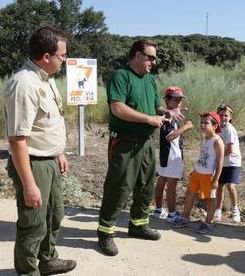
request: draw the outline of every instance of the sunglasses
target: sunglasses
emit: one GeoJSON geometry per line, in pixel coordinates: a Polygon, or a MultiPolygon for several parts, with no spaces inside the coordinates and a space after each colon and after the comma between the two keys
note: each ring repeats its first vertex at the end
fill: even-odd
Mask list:
{"type": "Polygon", "coordinates": [[[184,99],[181,97],[173,97],[169,95],[165,96],[163,98],[168,100],[169,101],[180,102],[184,99]]]}
{"type": "Polygon", "coordinates": [[[140,53],[147,57],[149,61],[153,62],[156,61],[157,57],[153,55],[149,55],[143,52],[140,53]]]}
{"type": "Polygon", "coordinates": [[[58,60],[62,62],[66,60],[67,58],[67,54],[63,54],[61,55],[55,54],[55,55],[58,59],[58,60]]]}
{"type": "Polygon", "coordinates": [[[170,101],[171,100],[175,102],[181,102],[183,98],[175,97],[171,97],[170,101]]]}

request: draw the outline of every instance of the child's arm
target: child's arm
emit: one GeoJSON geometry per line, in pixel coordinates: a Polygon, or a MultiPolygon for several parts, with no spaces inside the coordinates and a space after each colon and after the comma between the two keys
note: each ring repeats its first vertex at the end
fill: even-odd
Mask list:
{"type": "Polygon", "coordinates": [[[193,128],[193,125],[191,121],[186,121],[185,124],[178,129],[173,131],[169,134],[166,136],[166,140],[168,140],[170,142],[178,137],[188,130],[193,128]]]}
{"type": "Polygon", "coordinates": [[[227,156],[231,154],[233,150],[233,146],[236,140],[237,133],[235,129],[229,128],[228,127],[225,133],[224,139],[225,149],[224,156],[227,156]]]}
{"type": "Polygon", "coordinates": [[[180,108],[178,107],[174,109],[168,109],[161,106],[160,106],[158,107],[157,107],[156,111],[157,115],[165,115],[167,119],[168,118],[173,118],[178,121],[182,121],[183,120],[185,116],[181,113],[186,110],[188,109],[186,108],[180,108]]]}
{"type": "Polygon", "coordinates": [[[232,153],[232,149],[233,143],[229,143],[225,145],[225,150],[224,155],[227,156],[231,154],[232,153]]]}
{"type": "Polygon", "coordinates": [[[223,167],[224,155],[224,144],[221,138],[219,138],[215,141],[214,146],[214,147],[216,154],[216,164],[215,173],[212,180],[212,189],[217,189],[218,187],[218,183],[221,172],[223,167]]]}

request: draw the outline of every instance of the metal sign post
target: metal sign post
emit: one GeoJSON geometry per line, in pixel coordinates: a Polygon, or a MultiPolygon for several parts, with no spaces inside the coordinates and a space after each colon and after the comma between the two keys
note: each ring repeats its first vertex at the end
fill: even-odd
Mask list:
{"type": "Polygon", "coordinates": [[[84,105],[93,104],[97,103],[97,59],[72,58],[68,58],[66,62],[67,80],[67,105],[78,105],[79,129],[79,155],[83,157],[85,153],[84,132],[85,128],[84,127],[84,105]]]}
{"type": "Polygon", "coordinates": [[[85,134],[84,121],[84,106],[80,105],[78,107],[78,112],[79,122],[78,120],[79,128],[79,156],[84,156],[85,154],[85,143],[84,138],[85,134]]]}

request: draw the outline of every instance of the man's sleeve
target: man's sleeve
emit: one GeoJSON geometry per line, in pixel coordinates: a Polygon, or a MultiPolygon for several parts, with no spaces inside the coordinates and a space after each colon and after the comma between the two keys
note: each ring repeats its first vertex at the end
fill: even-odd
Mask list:
{"type": "Polygon", "coordinates": [[[34,120],[36,116],[38,108],[38,99],[35,91],[27,84],[23,82],[11,80],[6,88],[5,95],[5,108],[7,124],[7,136],[29,136],[31,132],[34,120]]]}
{"type": "Polygon", "coordinates": [[[115,101],[126,103],[127,93],[127,83],[125,74],[119,71],[117,71],[113,73],[107,85],[107,92],[108,102],[115,101]]]}
{"type": "Polygon", "coordinates": [[[158,88],[154,79],[153,79],[155,90],[155,107],[157,108],[161,106],[161,102],[159,89],[158,88]]]}

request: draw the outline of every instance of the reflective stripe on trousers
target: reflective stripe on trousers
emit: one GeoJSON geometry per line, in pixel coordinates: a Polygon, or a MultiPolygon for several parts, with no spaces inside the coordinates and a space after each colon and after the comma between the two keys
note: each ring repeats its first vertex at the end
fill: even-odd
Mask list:
{"type": "Polygon", "coordinates": [[[116,227],[115,226],[109,227],[104,226],[100,225],[99,225],[97,230],[108,234],[113,234],[115,230],[116,227]]]}
{"type": "Polygon", "coordinates": [[[140,226],[149,224],[149,216],[148,218],[140,219],[135,219],[135,220],[131,218],[131,223],[135,226],[140,226]]]}

